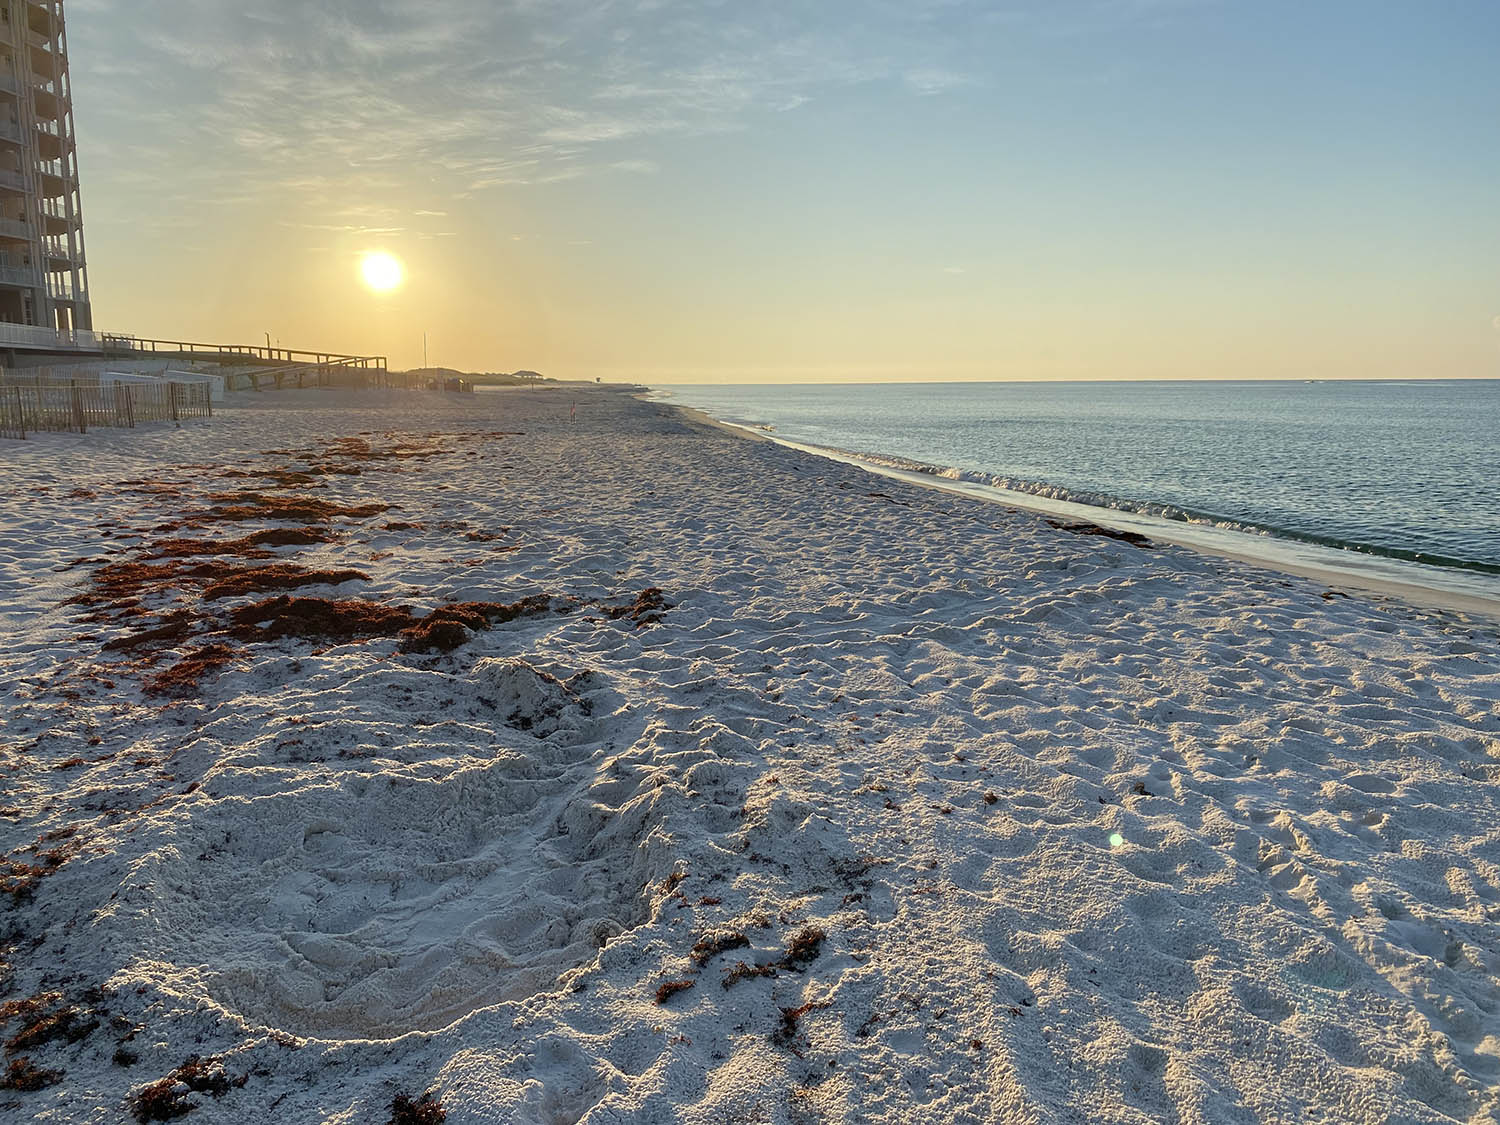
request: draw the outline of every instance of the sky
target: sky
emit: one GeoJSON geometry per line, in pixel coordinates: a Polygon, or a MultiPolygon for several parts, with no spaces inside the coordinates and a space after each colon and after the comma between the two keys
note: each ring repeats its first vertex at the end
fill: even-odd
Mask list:
{"type": "Polygon", "coordinates": [[[564,378],[673,382],[1085,379],[1500,377],[1500,4],[1493,0],[755,0],[258,0],[69,0],[65,2],[95,327],[139,335],[385,354],[398,369],[431,362],[478,372],[529,369],[564,378]],[[360,258],[377,249],[405,264],[404,284],[381,294],[360,283],[360,258]]]}

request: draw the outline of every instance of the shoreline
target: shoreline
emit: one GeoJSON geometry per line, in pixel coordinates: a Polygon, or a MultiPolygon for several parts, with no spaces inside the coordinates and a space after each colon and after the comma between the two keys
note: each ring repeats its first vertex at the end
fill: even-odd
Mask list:
{"type": "Polygon", "coordinates": [[[619,388],[556,394],[524,388],[502,395],[402,400],[350,392],[267,392],[227,403],[210,425],[49,439],[14,451],[0,504],[5,801],[0,803],[0,1030],[34,1088],[0,1089],[0,1112],[45,1123],[130,1118],[153,1087],[205,1125],[255,1119],[386,1121],[393,1098],[432,1093],[458,1122],[913,1121],[1351,1120],[1491,1121],[1500,1104],[1500,1045],[1484,1023],[1500,974],[1500,670],[1492,623],[1357,597],[1170,546],[1143,546],[741,435],[619,388]]]}
{"type": "Polygon", "coordinates": [[[1178,521],[1146,513],[1050,498],[978,482],[946,478],[935,473],[872,460],[875,456],[898,458],[887,454],[864,455],[794,440],[750,425],[718,419],[698,408],[672,403],[669,398],[644,399],[669,405],[700,421],[754,440],[767,441],[816,456],[861,468],[874,475],[1040,514],[1089,521],[1111,529],[1194,550],[1202,554],[1325,583],[1332,587],[1393,598],[1426,609],[1446,609],[1500,621],[1500,577],[1457,567],[1445,567],[1322,545],[1272,533],[1228,529],[1193,521],[1178,521]]]}

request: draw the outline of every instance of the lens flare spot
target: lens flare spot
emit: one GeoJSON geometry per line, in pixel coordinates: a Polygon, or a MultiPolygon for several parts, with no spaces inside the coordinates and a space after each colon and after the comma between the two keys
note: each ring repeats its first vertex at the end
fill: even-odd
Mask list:
{"type": "Polygon", "coordinates": [[[361,279],[368,288],[375,292],[390,292],[402,284],[405,274],[404,266],[398,258],[386,251],[369,251],[361,257],[359,266],[361,279]]]}
{"type": "Polygon", "coordinates": [[[1116,849],[1123,847],[1125,840],[1122,834],[1115,832],[1109,838],[1109,843],[1111,848],[1116,849]]]}

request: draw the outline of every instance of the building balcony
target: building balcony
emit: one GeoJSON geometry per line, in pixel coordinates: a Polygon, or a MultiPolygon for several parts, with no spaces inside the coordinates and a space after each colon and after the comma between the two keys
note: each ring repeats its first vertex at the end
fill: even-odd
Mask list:
{"type": "Polygon", "coordinates": [[[75,257],[75,252],[66,242],[56,239],[48,239],[44,244],[44,253],[49,271],[56,272],[68,271],[84,268],[83,257],[75,257]]]}
{"type": "Polygon", "coordinates": [[[45,199],[53,199],[65,196],[73,185],[72,178],[63,171],[60,162],[53,161],[39,165],[39,193],[45,199]]]}
{"type": "Polygon", "coordinates": [[[18,171],[0,169],[0,189],[25,193],[27,189],[26,181],[23,175],[18,171]]]}
{"type": "Polygon", "coordinates": [[[24,221],[6,218],[0,218],[0,238],[7,238],[29,242],[33,236],[34,232],[33,227],[24,221]]]}
{"type": "Polygon", "coordinates": [[[39,287],[40,279],[35,267],[20,267],[0,266],[0,285],[32,289],[39,287]]]}
{"type": "Polygon", "coordinates": [[[23,136],[19,123],[11,120],[0,119],[0,141],[10,142],[20,144],[23,136]]]}
{"type": "Polygon", "coordinates": [[[44,161],[57,161],[61,159],[67,148],[66,141],[58,132],[55,126],[49,127],[46,123],[38,122],[36,126],[36,135],[39,157],[44,161]]]}
{"type": "Polygon", "coordinates": [[[46,34],[56,26],[52,14],[57,10],[55,4],[43,3],[36,0],[31,0],[26,5],[28,24],[29,28],[34,32],[46,34]]]}
{"type": "Polygon", "coordinates": [[[82,224],[77,215],[69,215],[63,203],[49,199],[42,201],[42,228],[45,235],[52,236],[65,235],[82,224]]]}
{"type": "Polygon", "coordinates": [[[51,274],[47,276],[45,286],[48,297],[54,301],[61,301],[80,302],[87,301],[87,289],[83,286],[73,284],[72,274],[51,274]]]}
{"type": "Polygon", "coordinates": [[[0,92],[17,95],[21,92],[21,82],[15,74],[9,71],[0,71],[0,92]]]}
{"type": "Polygon", "coordinates": [[[0,284],[30,288],[41,287],[42,279],[41,272],[27,253],[0,253],[0,284]]]}
{"type": "Polygon", "coordinates": [[[44,82],[51,82],[56,80],[60,75],[62,68],[60,57],[48,48],[33,44],[30,49],[31,65],[32,72],[44,82]]]}
{"type": "Polygon", "coordinates": [[[60,97],[55,90],[38,85],[33,87],[33,103],[38,121],[56,121],[65,116],[67,105],[66,99],[60,97]]]}

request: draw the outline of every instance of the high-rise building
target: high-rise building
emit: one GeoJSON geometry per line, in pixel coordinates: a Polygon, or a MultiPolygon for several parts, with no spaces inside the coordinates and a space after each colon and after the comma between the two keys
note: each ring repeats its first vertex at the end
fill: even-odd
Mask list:
{"type": "Polygon", "coordinates": [[[65,25],[62,0],[0,0],[0,322],[35,326],[63,333],[92,328],[88,289],[65,25]]]}

